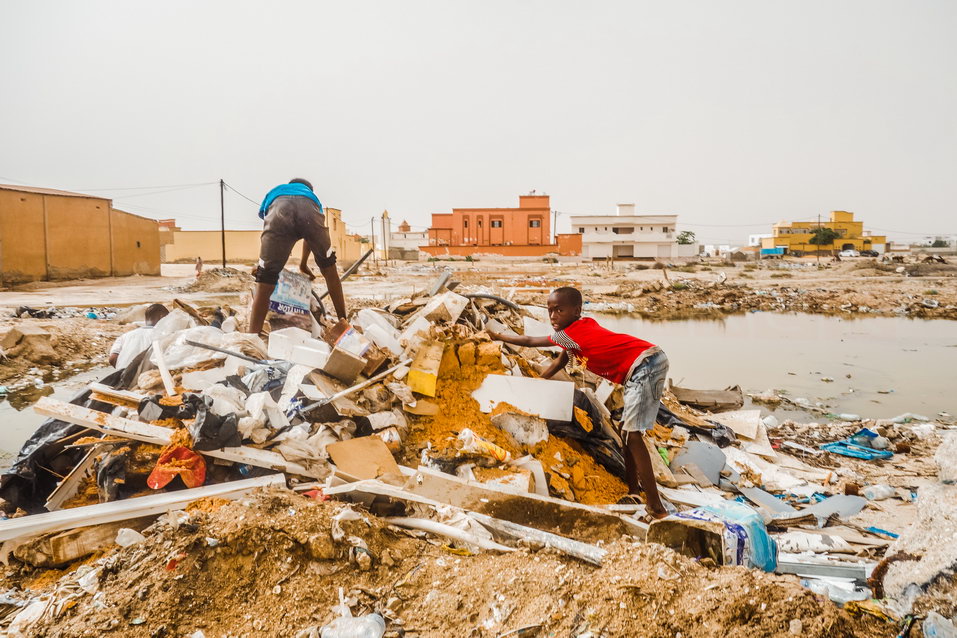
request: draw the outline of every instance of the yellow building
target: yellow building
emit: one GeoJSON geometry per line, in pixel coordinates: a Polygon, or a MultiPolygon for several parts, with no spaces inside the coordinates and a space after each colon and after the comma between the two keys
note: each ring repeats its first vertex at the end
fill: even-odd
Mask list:
{"type": "MultiPolygon", "coordinates": [[[[165,263],[180,262],[192,262],[198,256],[211,266],[223,261],[222,239],[220,230],[187,231],[175,226],[175,220],[160,220],[160,242],[162,246],[162,258],[165,263]]],[[[341,218],[341,210],[333,208],[325,208],[326,222],[328,226],[333,247],[336,251],[338,262],[346,267],[359,258],[364,251],[358,235],[348,234],[345,222],[341,218]]],[[[261,231],[245,231],[227,230],[225,233],[226,261],[234,263],[255,263],[259,258],[261,231]]],[[[291,254],[291,261],[297,261],[301,255],[302,245],[301,241],[296,244],[291,254]]]]}
{"type": "Polygon", "coordinates": [[[761,249],[785,248],[785,253],[790,254],[812,253],[819,250],[828,252],[853,249],[858,251],[871,250],[884,254],[886,245],[886,237],[871,234],[863,229],[863,222],[854,220],[854,213],[845,211],[831,211],[829,220],[819,222],[780,222],[772,226],[773,233],[771,237],[762,238],[761,249]],[[840,235],[832,244],[819,246],[809,242],[818,226],[832,229],[840,235]]]}

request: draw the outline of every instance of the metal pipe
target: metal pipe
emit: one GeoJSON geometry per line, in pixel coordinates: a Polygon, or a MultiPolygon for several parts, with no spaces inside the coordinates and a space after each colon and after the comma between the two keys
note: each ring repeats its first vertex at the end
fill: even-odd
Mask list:
{"type": "Polygon", "coordinates": [[[521,312],[522,308],[514,302],[499,296],[485,293],[465,293],[461,296],[472,299],[480,298],[493,300],[501,303],[514,310],[521,312]]]}
{"type": "Polygon", "coordinates": [[[268,364],[268,360],[262,360],[236,352],[190,340],[185,340],[186,344],[191,346],[205,349],[217,352],[238,358],[250,362],[258,364],[268,364]]]}
{"type": "Polygon", "coordinates": [[[338,399],[352,394],[385,377],[404,365],[411,363],[411,359],[405,359],[389,369],[374,376],[361,383],[341,391],[329,397],[325,398],[303,407],[299,411],[301,414],[326,405],[338,399]]]}

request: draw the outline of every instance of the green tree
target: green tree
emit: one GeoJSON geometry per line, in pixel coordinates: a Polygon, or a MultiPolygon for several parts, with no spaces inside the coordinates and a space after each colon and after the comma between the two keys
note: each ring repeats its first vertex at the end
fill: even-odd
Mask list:
{"type": "Polygon", "coordinates": [[[935,239],[932,244],[931,247],[938,248],[948,247],[950,243],[945,240],[939,239],[935,239]]]}
{"type": "Polygon", "coordinates": [[[695,243],[696,238],[695,233],[691,231],[685,230],[678,233],[676,240],[677,244],[685,245],[689,245],[695,243]]]}
{"type": "Polygon", "coordinates": [[[828,227],[817,227],[812,233],[809,243],[819,246],[823,246],[832,245],[836,239],[840,238],[840,233],[828,227]]]}

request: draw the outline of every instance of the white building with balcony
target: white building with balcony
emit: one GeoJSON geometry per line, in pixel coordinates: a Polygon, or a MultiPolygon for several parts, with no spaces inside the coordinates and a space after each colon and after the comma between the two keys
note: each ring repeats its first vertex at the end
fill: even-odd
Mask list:
{"type": "Polygon", "coordinates": [[[570,218],[572,231],[582,234],[582,257],[588,259],[610,259],[627,258],[650,259],[672,259],[682,257],[692,257],[698,254],[697,243],[681,245],[676,242],[676,231],[677,215],[635,215],[635,204],[618,204],[616,215],[577,215],[570,218]]]}

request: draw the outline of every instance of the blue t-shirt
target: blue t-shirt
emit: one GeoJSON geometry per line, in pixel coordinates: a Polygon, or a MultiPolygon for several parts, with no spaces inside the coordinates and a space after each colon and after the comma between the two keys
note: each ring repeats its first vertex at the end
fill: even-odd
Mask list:
{"type": "Polygon", "coordinates": [[[322,205],[318,198],[312,190],[304,184],[296,183],[286,183],[275,187],[267,193],[261,205],[259,212],[259,217],[264,220],[270,206],[276,198],[284,196],[300,196],[309,198],[319,206],[321,213],[323,209],[322,205]]]}

